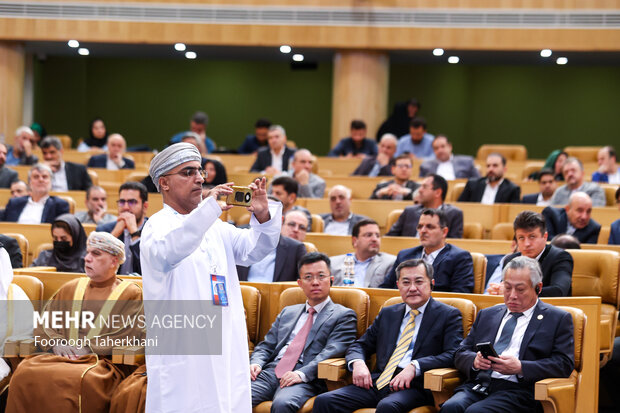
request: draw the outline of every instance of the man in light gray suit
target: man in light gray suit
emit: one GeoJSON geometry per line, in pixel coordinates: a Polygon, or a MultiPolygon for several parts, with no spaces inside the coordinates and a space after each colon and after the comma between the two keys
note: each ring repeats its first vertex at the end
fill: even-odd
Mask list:
{"type": "MultiPolygon", "coordinates": [[[[396,258],[394,255],[380,252],[381,240],[379,225],[374,220],[368,219],[361,220],[353,227],[352,236],[352,244],[355,251],[353,255],[355,264],[355,287],[376,288],[382,283],[386,275],[390,270],[396,258]]],[[[339,286],[343,286],[343,267],[345,254],[331,257],[331,271],[334,278],[334,285],[339,286]]]]}
{"type": "Polygon", "coordinates": [[[420,177],[425,177],[431,174],[439,174],[447,180],[451,180],[463,178],[478,178],[480,175],[474,164],[474,160],[471,156],[461,155],[453,155],[452,150],[452,145],[446,135],[439,135],[435,136],[432,145],[435,156],[435,159],[426,160],[420,166],[420,177]]]}
{"type": "Polygon", "coordinates": [[[304,292],[307,298],[306,303],[288,306],[280,312],[264,340],[255,347],[250,359],[250,367],[252,395],[252,405],[255,406],[264,401],[273,400],[271,412],[296,412],[310,398],[327,390],[325,383],[317,378],[319,362],[329,358],[342,357],[348,347],[356,339],[357,319],[354,311],[332,302],[329,296],[330,288],[333,278],[329,272],[330,259],[322,253],[308,253],[300,260],[298,285],[304,292]]]}
{"type": "Polygon", "coordinates": [[[319,176],[313,173],[312,172],[313,159],[312,154],[308,149],[298,149],[293,156],[289,170],[282,173],[282,175],[291,176],[299,185],[299,189],[298,196],[304,198],[323,198],[326,186],[325,181],[319,176]]]}

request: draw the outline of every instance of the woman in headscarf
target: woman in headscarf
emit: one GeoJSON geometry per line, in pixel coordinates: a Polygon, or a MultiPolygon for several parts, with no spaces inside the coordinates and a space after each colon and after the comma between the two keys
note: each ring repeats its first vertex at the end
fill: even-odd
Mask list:
{"type": "Polygon", "coordinates": [[[77,150],[81,152],[85,152],[91,150],[95,150],[99,149],[104,151],[107,150],[107,140],[108,136],[107,129],[104,122],[102,118],[96,118],[91,121],[89,131],[89,138],[84,141],[78,145],[77,150]]]}
{"type": "MultiPolygon", "coordinates": [[[[557,150],[552,151],[545,161],[545,163],[541,169],[550,169],[554,171],[554,177],[556,181],[565,181],[562,172],[562,168],[564,163],[568,157],[567,153],[561,150],[557,149],[557,150]]],[[[540,170],[530,174],[529,179],[532,180],[537,180],[540,170]]]]}
{"type": "Polygon", "coordinates": [[[48,250],[42,251],[38,257],[32,263],[33,266],[49,266],[54,267],[60,272],[84,272],[84,257],[86,254],[86,234],[81,224],[73,214],[63,214],[56,218],[52,225],[51,229],[54,246],[52,250],[48,250]]]}
{"type": "Polygon", "coordinates": [[[210,189],[218,185],[224,184],[228,182],[227,177],[226,169],[222,163],[216,160],[212,159],[208,159],[204,162],[203,169],[207,172],[207,176],[203,184],[203,188],[208,188],[210,189]]]}

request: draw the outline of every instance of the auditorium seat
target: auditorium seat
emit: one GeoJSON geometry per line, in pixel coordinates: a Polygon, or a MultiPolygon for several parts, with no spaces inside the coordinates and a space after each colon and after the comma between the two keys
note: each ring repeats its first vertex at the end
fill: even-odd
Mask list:
{"type": "Polygon", "coordinates": [[[482,225],[478,222],[465,222],[463,228],[463,239],[483,239],[483,229],[482,225]]]}
{"type": "Polygon", "coordinates": [[[22,266],[25,267],[28,265],[29,241],[23,234],[19,233],[4,233],[4,235],[15,239],[18,243],[22,256],[22,266]]]}
{"type": "Polygon", "coordinates": [[[616,191],[617,191],[619,186],[614,184],[608,184],[602,183],[604,184],[599,184],[603,189],[605,193],[606,201],[606,206],[611,207],[615,207],[616,205],[616,195],[615,197],[616,191]]]}
{"type": "Polygon", "coordinates": [[[609,239],[610,235],[610,230],[611,230],[610,226],[602,226],[600,232],[599,231],[599,236],[597,240],[597,244],[608,244],[609,239]]]}
{"type": "Polygon", "coordinates": [[[246,285],[240,285],[246,318],[246,323],[249,340],[248,343],[250,352],[253,351],[254,347],[258,342],[260,321],[261,299],[261,295],[258,289],[254,287],[246,285]]]}
{"type": "Polygon", "coordinates": [[[386,232],[390,230],[393,225],[397,222],[400,216],[403,212],[405,210],[401,209],[397,209],[393,210],[388,214],[386,226],[386,232]]]}
{"type": "Polygon", "coordinates": [[[311,232],[323,232],[324,230],[325,225],[323,220],[321,216],[317,214],[311,214],[312,221],[311,232]]]}
{"type": "Polygon", "coordinates": [[[89,168],[88,167],[87,172],[88,174],[91,179],[92,183],[92,185],[100,185],[99,180],[98,173],[93,170],[89,168]]]}
{"type": "Polygon", "coordinates": [[[76,202],[71,196],[63,195],[57,195],[57,197],[66,201],[69,205],[69,212],[70,214],[74,214],[76,209],[76,202]]]}
{"type": "Polygon", "coordinates": [[[314,252],[318,252],[318,250],[316,246],[313,243],[309,242],[303,242],[304,246],[306,247],[306,251],[307,253],[314,252]]]}
{"type": "Polygon", "coordinates": [[[496,240],[503,240],[512,241],[514,237],[514,227],[513,223],[505,222],[500,222],[493,227],[492,232],[491,239],[496,240]]]}
{"type": "Polygon", "coordinates": [[[602,146],[568,146],[563,149],[569,156],[578,158],[582,163],[587,163],[592,162],[596,163],[599,150],[602,149],[602,146]]]}
{"type": "Polygon", "coordinates": [[[473,263],[474,281],[474,285],[473,294],[483,294],[484,290],[485,280],[486,274],[487,260],[484,254],[475,252],[470,252],[472,259],[473,263]]]}
{"type": "Polygon", "coordinates": [[[458,202],[458,199],[463,191],[466,185],[466,182],[460,182],[456,184],[455,184],[450,194],[450,198],[446,198],[446,203],[452,203],[458,202]]]}
{"type": "Polygon", "coordinates": [[[22,275],[14,275],[12,283],[18,285],[26,294],[32,303],[35,310],[38,311],[42,308],[44,289],[43,283],[37,278],[32,276],[22,275]]]}
{"type": "Polygon", "coordinates": [[[527,150],[524,145],[508,144],[486,144],[480,146],[477,151],[476,160],[485,161],[488,155],[492,153],[501,153],[507,160],[509,164],[512,161],[527,161],[527,150]]]}

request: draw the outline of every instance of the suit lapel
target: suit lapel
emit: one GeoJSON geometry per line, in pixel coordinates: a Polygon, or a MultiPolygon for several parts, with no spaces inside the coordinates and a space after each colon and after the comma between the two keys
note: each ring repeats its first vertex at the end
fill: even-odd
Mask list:
{"type": "Polygon", "coordinates": [[[372,260],[368,266],[366,270],[364,282],[365,284],[363,285],[370,285],[370,282],[376,270],[380,264],[382,259],[380,254],[379,252],[372,260]]]}
{"type": "Polygon", "coordinates": [[[484,340],[492,343],[493,344],[495,343],[495,339],[499,330],[502,320],[507,310],[506,305],[497,306],[495,313],[491,315],[491,319],[488,324],[496,327],[491,330],[488,330],[487,334],[489,334],[484,340]]]}
{"type": "Polygon", "coordinates": [[[292,312],[291,317],[287,320],[285,320],[285,324],[279,327],[286,332],[282,337],[282,338],[276,347],[274,354],[278,354],[283,347],[287,343],[290,336],[294,329],[296,324],[301,316],[305,310],[305,304],[301,304],[297,310],[292,312]]]}
{"type": "Polygon", "coordinates": [[[44,205],[44,206],[41,218],[41,223],[49,222],[48,221],[48,214],[49,216],[52,200],[51,196],[50,198],[49,196],[44,205]]]}
{"type": "Polygon", "coordinates": [[[449,244],[446,244],[445,246],[439,253],[433,262],[433,267],[435,274],[437,271],[437,269],[446,257],[449,250],[451,248],[449,244]]]}
{"type": "Polygon", "coordinates": [[[539,301],[535,308],[531,318],[528,326],[524,334],[519,353],[519,358],[523,359],[525,351],[534,336],[539,328],[542,324],[544,317],[544,312],[546,311],[546,307],[539,301]]]}
{"type": "Polygon", "coordinates": [[[397,306],[393,311],[395,312],[395,316],[388,318],[389,322],[387,329],[387,342],[390,343],[390,347],[387,350],[386,348],[387,354],[386,364],[389,359],[394,351],[397,345],[397,341],[400,333],[400,327],[402,323],[404,315],[405,309],[408,308],[404,303],[397,306]]]}
{"type": "Polygon", "coordinates": [[[494,202],[499,203],[503,202],[504,197],[504,193],[508,184],[506,180],[507,179],[504,179],[499,186],[496,194],[494,202]]]}
{"type": "Polygon", "coordinates": [[[320,312],[317,316],[307,337],[303,351],[305,351],[314,339],[318,331],[321,327],[324,322],[331,316],[334,311],[334,307],[333,301],[330,300],[320,312]]]}
{"type": "Polygon", "coordinates": [[[475,195],[473,199],[482,199],[486,186],[486,178],[482,178],[478,181],[478,185],[476,185],[476,191],[475,195]]]}
{"type": "Polygon", "coordinates": [[[276,282],[280,280],[281,275],[284,265],[284,261],[286,260],[287,252],[285,247],[282,242],[282,237],[280,237],[276,250],[275,262],[274,267],[273,282],[276,282]]]}
{"type": "Polygon", "coordinates": [[[434,325],[435,321],[437,317],[437,311],[434,311],[435,304],[434,300],[430,298],[423,315],[421,324],[418,331],[412,355],[412,361],[416,358],[417,353],[428,335],[428,333],[434,325]]]}

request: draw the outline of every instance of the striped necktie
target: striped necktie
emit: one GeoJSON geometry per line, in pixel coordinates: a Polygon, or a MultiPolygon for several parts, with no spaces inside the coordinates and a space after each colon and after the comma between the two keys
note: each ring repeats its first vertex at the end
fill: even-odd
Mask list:
{"type": "Polygon", "coordinates": [[[379,378],[377,379],[376,384],[377,389],[380,390],[390,382],[395,371],[398,365],[411,344],[415,327],[415,316],[419,314],[418,310],[414,309],[410,311],[411,316],[409,321],[405,327],[402,333],[399,341],[385,368],[379,378]]]}

